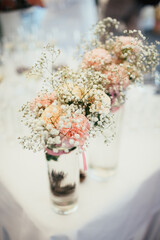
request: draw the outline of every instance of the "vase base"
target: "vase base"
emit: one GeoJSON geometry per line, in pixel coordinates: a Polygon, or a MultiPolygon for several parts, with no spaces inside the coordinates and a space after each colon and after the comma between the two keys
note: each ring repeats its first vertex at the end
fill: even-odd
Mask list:
{"type": "Polygon", "coordinates": [[[95,167],[91,167],[88,172],[88,175],[94,179],[98,181],[106,181],[110,178],[116,174],[117,167],[116,169],[116,167],[112,168],[107,168],[95,167]]]}
{"type": "Polygon", "coordinates": [[[68,215],[74,212],[78,209],[78,206],[77,201],[71,202],[73,203],[66,204],[62,203],[62,204],[52,201],[53,206],[52,207],[55,213],[62,215],[68,215]]]}

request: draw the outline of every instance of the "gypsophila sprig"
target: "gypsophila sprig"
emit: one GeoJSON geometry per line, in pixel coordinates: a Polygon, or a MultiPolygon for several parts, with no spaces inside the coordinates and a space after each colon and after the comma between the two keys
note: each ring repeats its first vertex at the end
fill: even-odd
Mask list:
{"type": "Polygon", "coordinates": [[[60,50],[55,48],[54,45],[49,45],[48,43],[43,49],[43,51],[40,58],[31,69],[28,73],[27,76],[29,78],[31,78],[35,76],[39,76],[39,78],[45,81],[51,78],[52,80],[53,74],[53,65],[55,62],[57,58],[60,54],[60,50]]]}

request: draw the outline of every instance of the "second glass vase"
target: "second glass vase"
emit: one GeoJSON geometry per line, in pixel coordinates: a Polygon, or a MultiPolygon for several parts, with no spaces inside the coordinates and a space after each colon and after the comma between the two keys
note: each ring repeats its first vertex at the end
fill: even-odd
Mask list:
{"type": "MultiPolygon", "coordinates": [[[[124,111],[124,107],[122,106],[121,108],[114,113],[115,123],[115,136],[113,141],[108,145],[107,146],[104,142],[105,139],[103,135],[98,136],[90,141],[89,147],[87,153],[88,160],[89,164],[89,169],[88,174],[95,179],[100,181],[104,181],[106,180],[114,174],[117,168],[118,162],[119,153],[120,141],[121,130],[122,126],[122,122],[124,111]]],[[[111,135],[110,130],[103,131],[105,135],[111,135]]]]}

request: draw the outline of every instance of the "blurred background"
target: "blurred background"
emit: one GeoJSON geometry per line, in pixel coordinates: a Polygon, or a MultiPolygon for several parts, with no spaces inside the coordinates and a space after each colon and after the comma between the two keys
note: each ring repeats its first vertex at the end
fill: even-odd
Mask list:
{"type": "Polygon", "coordinates": [[[93,24],[97,22],[97,20],[107,17],[115,18],[121,22],[121,28],[122,30],[126,28],[131,29],[140,29],[144,32],[148,32],[154,38],[158,39],[160,31],[160,8],[158,0],[120,0],[122,1],[114,0],[0,0],[0,30],[1,52],[7,50],[16,50],[21,47],[31,48],[31,45],[36,44],[36,48],[45,42],[53,41],[60,47],[67,51],[69,50],[79,43],[81,36],[89,30],[93,24]]]}
{"type": "Polygon", "coordinates": [[[150,41],[159,40],[160,38],[160,8],[159,1],[155,0],[92,0],[0,0],[0,53],[1,79],[4,74],[4,70],[2,74],[2,64],[5,65],[5,62],[13,59],[15,70],[19,73],[21,73],[31,66],[33,65],[44,45],[49,42],[55,44],[64,51],[60,61],[64,64],[71,61],[71,57],[75,49],[76,45],[80,43],[81,37],[85,35],[90,28],[94,24],[99,20],[109,16],[115,18],[121,22],[121,30],[128,29],[139,29],[143,31],[150,41]],[[34,49],[34,54],[31,53],[34,49]]]}
{"type": "Polygon", "coordinates": [[[47,42],[53,42],[64,51],[67,57],[71,55],[74,48],[80,42],[81,38],[91,27],[95,23],[100,19],[107,17],[115,18],[121,22],[121,29],[141,29],[149,37],[150,41],[157,40],[159,39],[160,27],[160,10],[159,1],[155,0],[120,0],[122,1],[114,0],[0,0],[0,49],[1,57],[8,53],[12,53],[12,57],[18,51],[19,55],[25,52],[27,58],[23,59],[23,64],[32,64],[37,56],[38,50],[40,48],[47,42]],[[34,49],[35,54],[30,56],[29,55],[31,49],[34,49]]]}

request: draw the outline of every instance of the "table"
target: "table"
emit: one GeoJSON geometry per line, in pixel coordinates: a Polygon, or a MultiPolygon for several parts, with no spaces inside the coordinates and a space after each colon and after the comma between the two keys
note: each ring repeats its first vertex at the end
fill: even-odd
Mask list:
{"type": "MultiPolygon", "coordinates": [[[[85,240],[97,239],[100,240],[125,240],[134,239],[141,230],[146,228],[154,214],[160,210],[160,192],[159,188],[160,176],[160,110],[159,106],[160,100],[160,95],[154,95],[154,89],[153,85],[130,89],[128,95],[128,99],[125,106],[125,113],[121,141],[121,146],[119,156],[119,166],[116,175],[104,183],[100,183],[93,180],[88,177],[84,183],[80,185],[79,198],[79,207],[77,212],[68,216],[62,216],[54,214],[49,198],[48,182],[46,164],[43,153],[34,153],[22,149],[16,138],[10,143],[1,136],[0,141],[1,146],[0,157],[0,189],[2,193],[0,197],[0,217],[0,223],[2,239],[21,240],[28,240],[32,239],[37,240],[53,240],[57,239],[64,240],[68,239],[85,240]]],[[[137,237],[136,240],[143,239],[137,237]]]]}

